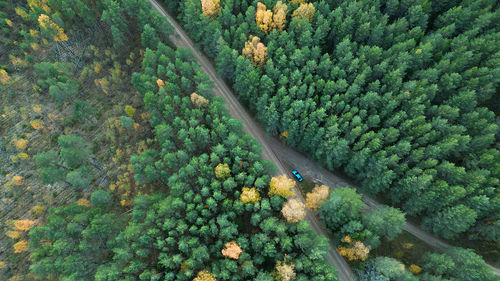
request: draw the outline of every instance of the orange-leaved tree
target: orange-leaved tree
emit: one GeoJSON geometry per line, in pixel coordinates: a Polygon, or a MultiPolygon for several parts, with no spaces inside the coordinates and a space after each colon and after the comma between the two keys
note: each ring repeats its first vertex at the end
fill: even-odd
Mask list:
{"type": "Polygon", "coordinates": [[[312,191],[306,194],[306,207],[311,210],[316,210],[319,208],[319,204],[327,200],[329,194],[329,190],[328,186],[324,185],[315,185],[315,186],[312,191]]]}
{"type": "Polygon", "coordinates": [[[201,0],[202,7],[202,11],[204,15],[210,17],[214,17],[218,14],[221,9],[220,2],[220,0],[201,0]]]}
{"type": "Polygon", "coordinates": [[[60,27],[50,19],[48,15],[44,14],[41,14],[38,19],[38,20],[40,27],[47,31],[52,36],[53,36],[54,41],[59,41],[57,42],[63,41],[67,41],[68,39],[67,35],[64,32],[63,28],[60,27]]]}
{"type": "Polygon", "coordinates": [[[224,256],[237,260],[242,252],[242,250],[240,246],[234,241],[232,241],[225,244],[225,248],[221,251],[224,256]]]}

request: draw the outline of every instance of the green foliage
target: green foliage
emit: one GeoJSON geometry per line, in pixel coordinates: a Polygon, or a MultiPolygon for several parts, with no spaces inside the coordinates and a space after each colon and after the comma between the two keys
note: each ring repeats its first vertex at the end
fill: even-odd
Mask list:
{"type": "Polygon", "coordinates": [[[99,207],[106,207],[110,202],[112,198],[111,192],[102,190],[98,190],[94,192],[93,192],[90,198],[90,202],[92,203],[92,206],[99,207]]]}
{"type": "Polygon", "coordinates": [[[76,189],[81,190],[90,187],[91,183],[94,178],[95,172],[88,164],[89,159],[91,154],[88,147],[88,143],[82,138],[76,135],[62,135],[58,137],[58,142],[60,149],[57,151],[53,151],[45,152],[35,155],[34,159],[37,167],[41,168],[40,177],[44,183],[53,184],[53,183],[65,180],[69,183],[76,189]]]}
{"type": "Polygon", "coordinates": [[[372,211],[363,214],[363,223],[367,228],[371,230],[376,234],[380,236],[385,237],[388,239],[393,239],[402,232],[404,227],[406,223],[405,214],[398,209],[387,206],[383,206],[379,207],[372,211]]]}
{"type": "Polygon", "coordinates": [[[499,219],[500,205],[496,203],[500,184],[500,153],[496,144],[498,105],[499,65],[494,63],[499,50],[496,2],[491,0],[430,2],[422,0],[405,3],[398,1],[314,1],[315,14],[312,22],[291,20],[282,32],[274,31],[267,34],[260,31],[255,18],[256,2],[239,2],[226,5],[215,18],[203,17],[200,0],[164,1],[172,9],[176,10],[185,30],[216,63],[217,69],[232,85],[241,100],[253,111],[270,134],[289,133],[286,142],[331,170],[339,168],[362,184],[364,190],[374,195],[383,192],[408,215],[425,217],[426,226],[444,237],[455,237],[467,231],[475,239],[495,239],[496,235],[488,235],[486,229],[498,234],[496,226],[499,219]],[[249,35],[259,36],[267,47],[267,61],[265,67],[257,68],[240,54],[249,35]],[[466,214],[466,222],[450,224],[447,230],[442,229],[444,217],[455,217],[453,213],[466,214]],[[465,213],[460,205],[471,209],[465,213]]]}
{"type": "Polygon", "coordinates": [[[500,280],[499,276],[495,276],[492,270],[487,266],[482,258],[470,249],[466,249],[455,247],[453,247],[446,250],[444,254],[428,253],[423,256],[421,262],[424,273],[423,278],[429,279],[434,278],[454,280],[500,280]]]}
{"type": "Polygon", "coordinates": [[[344,225],[352,221],[361,219],[361,208],[365,205],[361,199],[361,194],[358,194],[354,188],[335,188],[330,194],[327,200],[320,204],[320,209],[317,210],[319,216],[325,223],[327,227],[332,233],[337,231],[344,225]]]}
{"type": "Polygon", "coordinates": [[[109,209],[91,208],[74,203],[66,206],[51,209],[47,224],[35,227],[30,232],[30,241],[29,246],[33,251],[33,263],[29,266],[32,273],[42,279],[57,278],[63,280],[88,280],[92,279],[98,265],[102,264],[110,254],[109,250],[111,239],[124,227],[124,219],[105,212],[109,209]]]}

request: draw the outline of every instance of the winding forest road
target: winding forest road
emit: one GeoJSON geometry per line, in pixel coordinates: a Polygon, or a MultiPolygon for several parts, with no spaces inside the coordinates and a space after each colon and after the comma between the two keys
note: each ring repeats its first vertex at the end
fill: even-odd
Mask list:
{"type": "MultiPolygon", "coordinates": [[[[231,116],[241,121],[244,126],[244,130],[261,144],[263,157],[269,160],[275,164],[280,174],[286,174],[291,176],[283,161],[297,166],[302,175],[311,177],[332,188],[348,186],[357,188],[359,191],[359,186],[344,177],[341,177],[319,166],[305,156],[283,144],[275,138],[269,136],[249,114],[219,75],[209,60],[199,51],[194,46],[192,41],[182,28],[170,14],[168,14],[158,2],[154,0],[148,0],[152,5],[162,16],[166,17],[169,23],[174,27],[175,35],[170,36],[172,41],[176,46],[181,46],[190,49],[197,61],[203,71],[209,75],[215,86],[214,93],[222,97],[227,101],[226,106],[230,112],[231,116]]],[[[327,259],[330,264],[334,265],[337,269],[340,280],[356,280],[355,275],[345,261],[335,250],[334,246],[329,238],[330,251],[327,254],[327,259]]],[[[434,236],[422,230],[417,226],[407,223],[404,229],[432,247],[441,251],[452,246],[434,236]]],[[[315,232],[326,237],[330,237],[318,220],[312,213],[308,211],[307,218],[315,232]]],[[[374,199],[363,195],[363,200],[370,209],[381,204],[374,199]]],[[[296,189],[297,198],[305,202],[303,195],[296,189]]],[[[488,265],[494,271],[496,275],[500,275],[500,269],[492,266],[488,265]]]]}
{"type": "MultiPolygon", "coordinates": [[[[163,8],[160,4],[153,0],[148,0],[156,10],[166,17],[169,22],[174,28],[176,36],[171,36],[172,42],[177,46],[189,48],[195,57],[202,70],[209,75],[215,86],[214,93],[222,97],[227,101],[226,106],[230,112],[231,116],[243,122],[245,132],[252,136],[261,144],[263,157],[269,160],[275,164],[280,174],[286,174],[290,176],[289,172],[273,151],[268,142],[265,131],[254,121],[234,95],[231,90],[220,77],[208,59],[202,53],[195,49],[191,40],[188,36],[172,17],[163,8]]],[[[340,280],[345,281],[356,280],[356,277],[342,257],[334,250],[336,249],[329,238],[330,249],[327,253],[327,261],[336,267],[340,280]]],[[[309,211],[306,217],[312,227],[317,234],[329,237],[315,216],[309,211]]],[[[304,196],[296,189],[297,198],[305,203],[304,196]]]]}

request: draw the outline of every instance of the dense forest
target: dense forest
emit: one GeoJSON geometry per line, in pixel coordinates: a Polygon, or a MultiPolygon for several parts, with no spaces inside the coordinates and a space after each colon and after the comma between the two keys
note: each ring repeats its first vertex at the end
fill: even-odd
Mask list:
{"type": "Polygon", "coordinates": [[[216,63],[218,70],[271,134],[280,134],[288,145],[296,148],[331,170],[340,169],[360,182],[364,191],[372,195],[381,194],[392,204],[401,208],[409,215],[422,218],[422,227],[444,238],[453,239],[463,234],[469,239],[498,241],[500,233],[500,203],[499,199],[500,159],[497,116],[500,112],[498,90],[500,79],[499,50],[500,12],[497,0],[468,1],[310,1],[297,1],[187,0],[164,2],[171,11],[176,13],[190,35],[216,63]]]}
{"type": "Polygon", "coordinates": [[[172,26],[144,0],[0,0],[0,189],[0,280],[194,280],[316,281],[339,280],[336,268],[326,259],[330,240],[361,280],[499,280],[475,251],[454,246],[443,252],[430,251],[412,261],[372,253],[402,234],[407,215],[423,217],[421,226],[447,239],[464,238],[495,244],[500,239],[499,198],[500,158],[498,136],[499,36],[500,12],[495,1],[449,1],[435,4],[428,1],[285,1],[205,0],[165,1],[165,7],[182,22],[184,28],[214,62],[220,72],[271,135],[276,135],[331,170],[340,169],[362,183],[364,192],[383,195],[391,203],[368,211],[359,191],[348,187],[334,189],[318,184],[299,201],[295,181],[278,173],[273,163],[262,158],[259,142],[243,132],[242,122],[231,117],[223,99],[212,94],[214,85],[187,48],[175,47],[172,26]],[[317,235],[305,214],[319,218],[329,235],[317,235]]]}

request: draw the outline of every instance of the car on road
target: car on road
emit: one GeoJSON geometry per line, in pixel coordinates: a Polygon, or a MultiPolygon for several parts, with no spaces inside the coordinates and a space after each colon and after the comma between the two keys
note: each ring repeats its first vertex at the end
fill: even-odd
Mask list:
{"type": "Polygon", "coordinates": [[[292,173],[296,178],[299,182],[303,181],[303,179],[299,172],[298,171],[294,169],[293,171],[292,169],[292,173]]]}

